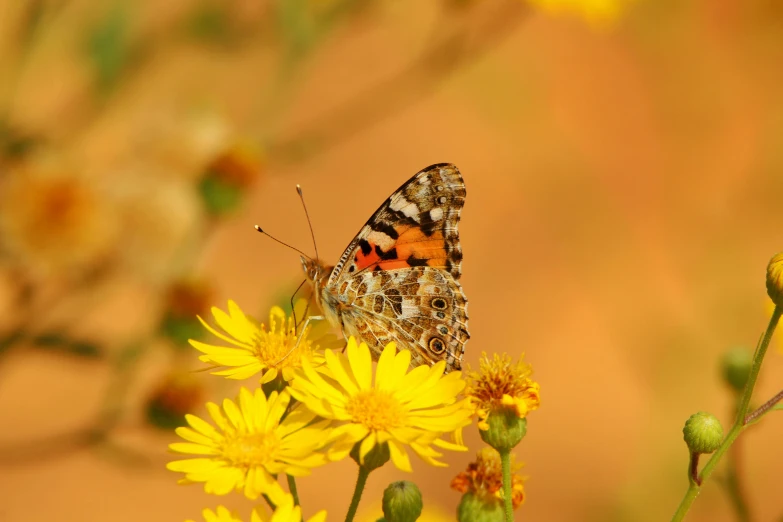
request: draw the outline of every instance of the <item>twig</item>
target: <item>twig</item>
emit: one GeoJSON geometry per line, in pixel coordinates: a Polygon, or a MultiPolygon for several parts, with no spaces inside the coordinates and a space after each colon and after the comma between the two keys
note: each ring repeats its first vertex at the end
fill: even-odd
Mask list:
{"type": "Polygon", "coordinates": [[[506,40],[526,17],[527,10],[522,2],[512,0],[504,4],[490,21],[476,31],[472,39],[462,27],[456,29],[426,50],[417,60],[391,78],[367,89],[350,100],[325,114],[296,133],[298,137],[271,144],[269,148],[269,158],[287,162],[304,159],[335,146],[400,112],[434,92],[445,79],[458,70],[478,61],[506,40]]]}

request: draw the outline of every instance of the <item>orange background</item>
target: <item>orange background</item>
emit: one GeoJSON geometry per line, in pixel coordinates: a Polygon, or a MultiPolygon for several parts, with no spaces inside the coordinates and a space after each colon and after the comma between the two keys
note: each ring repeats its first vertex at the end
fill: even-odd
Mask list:
{"type": "MultiPolygon", "coordinates": [[[[70,2],[51,41],[31,61],[18,87],[13,111],[17,120],[44,130],[97,169],[131,153],[129,135],[147,115],[201,103],[216,107],[242,132],[278,143],[318,129],[339,138],[301,159],[280,156],[271,145],[266,170],[239,213],[219,226],[195,265],[218,289],[215,306],[234,298],[246,311],[264,310],[300,278],[299,256],[252,232],[253,223],[309,252],[309,233],[293,185],[303,185],[322,258],[334,261],[378,204],[419,169],[436,162],[454,162],[464,174],[468,194],[462,218],[463,283],[469,302],[471,336],[465,362],[475,366],[481,351],[525,354],[541,384],[542,407],[530,415],[528,435],[515,454],[525,464],[527,503],[515,513],[518,520],[650,521],[669,520],[686,488],[687,454],[680,429],[690,413],[713,411],[729,429],[731,396],[719,378],[719,356],[736,345],[753,346],[767,322],[764,270],[769,257],[782,249],[783,185],[783,12],[772,0],[637,0],[611,26],[594,26],[574,16],[557,16],[499,0],[473,2],[461,8],[411,1],[377,3],[337,27],[286,81],[274,85],[278,50],[262,38],[237,50],[210,51],[182,44],[152,56],[143,73],[122,84],[105,110],[84,111],[88,90],[83,69],[67,57],[83,19],[100,10],[99,2],[70,2]],[[454,46],[469,43],[477,30],[505,9],[514,20],[509,35],[446,75],[433,67],[411,74],[409,82],[387,90],[373,88],[412,64],[432,41],[455,35],[454,46]],[[333,111],[367,92],[373,92],[349,114],[378,120],[353,132],[350,117],[329,120],[333,111]],[[90,124],[71,135],[68,122],[87,113],[90,124]]],[[[199,486],[181,487],[164,467],[173,435],[139,427],[118,434],[119,441],[145,457],[140,463],[108,451],[57,452],[45,458],[0,464],[0,521],[181,521],[221,502],[246,511],[249,504],[237,496],[207,497],[199,486]]],[[[90,421],[113,376],[104,365],[23,350],[3,359],[0,369],[0,443],[2,447],[46,437],[90,421]]],[[[783,416],[773,414],[740,438],[748,497],[757,520],[777,520],[783,513],[780,497],[783,416]]],[[[387,466],[371,475],[363,506],[369,508],[391,480],[412,479],[422,488],[426,504],[452,514],[460,496],[447,485],[472,457],[472,453],[448,455],[448,469],[433,469],[415,459],[412,477],[387,466]]],[[[323,467],[298,483],[307,514],[326,507],[331,521],[342,519],[356,475],[351,461],[323,467]]],[[[145,323],[145,301],[153,290],[128,284],[98,311],[80,319],[80,328],[121,336],[145,323]]],[[[697,500],[689,521],[734,521],[725,493],[713,479],[697,500]]],[[[138,27],[155,27],[184,7],[184,2],[139,2],[138,27]]],[[[164,370],[167,357],[153,354],[145,358],[131,398],[138,403],[164,370]]],[[[755,397],[773,396],[783,381],[783,355],[770,351],[755,397]]],[[[4,0],[0,9],[13,24],[14,0],[4,0]]],[[[474,451],[480,440],[471,428],[467,441],[474,451]]],[[[221,385],[209,398],[219,400],[228,390],[221,385]]]]}

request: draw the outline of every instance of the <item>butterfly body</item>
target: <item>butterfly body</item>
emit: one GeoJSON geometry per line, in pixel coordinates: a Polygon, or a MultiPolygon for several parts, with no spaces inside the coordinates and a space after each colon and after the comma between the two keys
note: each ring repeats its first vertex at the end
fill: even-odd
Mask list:
{"type": "Polygon", "coordinates": [[[462,254],[457,227],[465,196],[464,183],[458,169],[452,164],[436,164],[422,170],[391,195],[372,216],[349,245],[334,267],[319,261],[302,257],[303,268],[315,291],[316,301],[331,324],[341,328],[346,336],[353,336],[367,343],[377,356],[388,342],[395,341],[399,347],[411,349],[413,367],[446,360],[446,371],[460,370],[465,344],[469,337],[467,326],[467,301],[458,280],[461,274],[462,254]]]}

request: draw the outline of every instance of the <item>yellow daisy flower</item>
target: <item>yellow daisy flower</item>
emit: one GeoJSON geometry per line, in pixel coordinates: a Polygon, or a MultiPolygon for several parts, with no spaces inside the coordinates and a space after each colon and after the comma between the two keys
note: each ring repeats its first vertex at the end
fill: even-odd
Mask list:
{"type": "Polygon", "coordinates": [[[236,402],[225,398],[222,409],[215,403],[208,403],[207,408],[217,428],[195,415],[185,415],[190,427],[180,427],[175,432],[188,442],[171,443],[169,449],[176,453],[195,455],[195,458],[170,462],[167,466],[169,470],[186,474],[181,484],[203,482],[206,493],[223,495],[235,490],[243,490],[246,497],[254,499],[265,493],[275,504],[282,503],[284,492],[274,476],[283,473],[294,476],[307,476],[312,468],[327,463],[325,455],[317,451],[328,437],[329,420],[317,420],[314,413],[302,407],[295,408],[283,418],[291,399],[287,392],[272,392],[267,400],[261,388],[252,393],[243,387],[236,402]]]}
{"type": "Polygon", "coordinates": [[[631,2],[631,0],[527,0],[533,5],[541,9],[555,14],[568,13],[576,14],[595,26],[605,26],[617,20],[631,2]]]}
{"type": "MultiPolygon", "coordinates": [[[[289,494],[285,494],[281,503],[279,504],[271,515],[267,514],[266,509],[262,506],[257,507],[252,511],[251,518],[251,522],[324,522],[326,518],[326,511],[322,510],[312,517],[306,520],[302,516],[300,505],[295,507],[293,497],[289,494]]],[[[242,522],[242,520],[235,512],[231,512],[223,506],[219,506],[214,513],[211,509],[204,509],[202,513],[205,522],[242,522]]],[[[195,521],[189,520],[185,522],[193,522],[195,521]]]]}
{"type": "Polygon", "coordinates": [[[228,314],[215,307],[211,309],[218,326],[228,335],[220,332],[208,325],[203,319],[199,318],[204,327],[214,335],[232,346],[213,345],[190,339],[190,344],[202,353],[198,360],[226,369],[211,373],[233,379],[245,379],[263,371],[262,383],[269,383],[281,375],[286,382],[293,378],[293,370],[300,367],[302,362],[306,360],[316,368],[324,363],[323,351],[310,339],[309,330],[299,337],[296,332],[293,317],[288,318],[280,307],[274,306],[270,312],[268,328],[246,315],[234,301],[228,300],[228,314]]]}
{"type": "Polygon", "coordinates": [[[476,413],[479,419],[478,426],[481,430],[488,431],[487,417],[491,411],[501,409],[512,409],[518,418],[525,418],[528,413],[538,408],[540,403],[540,385],[531,379],[532,367],[520,359],[516,365],[512,364],[510,356],[494,354],[491,361],[485,352],[481,355],[479,371],[468,373],[468,384],[466,392],[472,400],[476,408],[476,413]]]}
{"type": "Polygon", "coordinates": [[[302,517],[302,511],[300,506],[295,506],[293,498],[290,494],[287,494],[283,502],[278,504],[273,514],[268,515],[265,509],[261,507],[255,509],[252,516],[252,522],[324,522],[326,519],[326,510],[321,510],[312,517],[306,520],[302,517]]]}
{"type": "Polygon", "coordinates": [[[432,447],[463,451],[468,448],[444,441],[440,437],[468,424],[471,411],[466,401],[458,401],[457,396],[465,386],[459,371],[443,375],[445,362],[441,361],[432,367],[420,366],[408,372],[411,356],[408,350],[397,352],[395,343],[389,343],[382,352],[376,370],[374,384],[370,350],[364,342],[359,345],[352,336],[348,342],[345,355],[326,350],[326,364],[330,377],[317,373],[308,361],[304,361],[303,368],[292,382],[291,394],[319,416],[338,421],[330,439],[333,443],[327,453],[332,461],[346,457],[354,445],[361,441],[359,450],[360,462],[376,445],[387,443],[393,463],[401,470],[412,471],[406,447],[408,446],[425,461],[435,466],[446,466],[436,458],[443,456],[432,447]]]}
{"type": "MultiPolygon", "coordinates": [[[[210,509],[204,509],[202,512],[204,522],[242,522],[241,518],[234,512],[230,512],[227,508],[221,505],[214,511],[210,509]]],[[[189,519],[185,522],[196,522],[189,519]]]]}
{"type": "MultiPolygon", "coordinates": [[[[451,488],[462,493],[471,493],[477,495],[485,502],[502,501],[503,497],[502,469],[500,455],[496,450],[490,447],[485,447],[477,453],[476,461],[469,463],[466,471],[461,472],[451,481],[451,488]]],[[[524,482],[525,478],[516,473],[523,466],[514,463],[512,454],[512,488],[512,505],[514,510],[524,503],[525,499],[524,482]]]]}

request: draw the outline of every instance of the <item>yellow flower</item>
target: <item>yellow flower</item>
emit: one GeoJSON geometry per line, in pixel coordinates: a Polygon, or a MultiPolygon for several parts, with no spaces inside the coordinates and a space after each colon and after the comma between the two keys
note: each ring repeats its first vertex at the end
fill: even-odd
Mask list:
{"type": "Polygon", "coordinates": [[[630,0],[528,0],[531,4],[541,9],[554,13],[573,13],[582,17],[588,22],[595,25],[606,25],[615,21],[630,2],[630,0]]]}
{"type": "Polygon", "coordinates": [[[203,362],[226,368],[212,373],[232,379],[245,379],[263,371],[262,383],[270,382],[280,375],[286,381],[290,381],[294,375],[293,371],[305,361],[316,367],[320,366],[325,362],[323,352],[310,338],[307,332],[300,336],[295,332],[293,317],[287,319],[282,309],[276,306],[270,311],[268,330],[263,324],[259,325],[256,320],[244,314],[236,303],[228,300],[228,314],[215,307],[211,308],[213,315],[218,325],[228,336],[211,327],[199,316],[200,321],[212,334],[233,346],[210,345],[196,340],[189,340],[192,346],[204,354],[198,357],[203,362]]]}
{"type": "Polygon", "coordinates": [[[768,294],[773,303],[778,306],[783,306],[783,253],[778,253],[770,259],[767,269],[766,285],[768,294]]]}
{"type": "MultiPolygon", "coordinates": [[[[214,512],[209,509],[205,509],[201,512],[205,522],[242,522],[241,518],[234,512],[230,512],[225,506],[218,506],[214,512]]],[[[188,520],[185,522],[195,522],[192,520],[188,520]]]]}
{"type": "Polygon", "coordinates": [[[308,361],[304,361],[302,370],[292,382],[292,395],[321,417],[338,421],[330,440],[334,442],[328,452],[331,461],[346,457],[354,445],[360,441],[359,453],[360,461],[377,445],[388,443],[391,458],[398,469],[412,471],[405,445],[409,447],[425,461],[435,466],[446,466],[436,458],[443,456],[432,447],[463,451],[468,448],[439,439],[441,435],[452,432],[468,424],[471,412],[466,401],[458,401],[457,396],[465,386],[460,372],[443,373],[445,362],[440,362],[431,367],[421,366],[408,372],[411,356],[407,349],[397,353],[395,343],[389,343],[382,352],[377,365],[374,383],[370,350],[365,343],[358,344],[352,336],[343,355],[326,350],[326,363],[330,377],[319,375],[308,361]]]}
{"type": "MultiPolygon", "coordinates": [[[[258,506],[252,511],[251,518],[251,522],[324,522],[326,518],[326,511],[322,510],[312,517],[304,521],[302,515],[300,506],[295,506],[293,498],[290,494],[285,494],[281,503],[276,508],[272,514],[268,515],[266,509],[262,506],[258,506]]],[[[205,522],[242,522],[241,518],[235,513],[230,511],[223,506],[219,506],[215,513],[209,509],[203,510],[202,514],[205,522]]],[[[187,522],[195,522],[191,520],[187,522]]]]}
{"type": "MultiPolygon", "coordinates": [[[[485,447],[477,453],[476,461],[470,463],[465,471],[459,473],[451,482],[451,488],[463,493],[472,493],[480,498],[485,502],[502,501],[503,497],[502,470],[500,456],[496,450],[490,447],[485,447]]],[[[516,473],[523,466],[514,464],[512,454],[512,503],[514,510],[525,502],[524,484],[524,478],[516,473]]]]}
{"type": "Polygon", "coordinates": [[[254,499],[263,494],[268,495],[276,505],[282,502],[284,493],[274,476],[283,473],[294,476],[308,475],[311,468],[327,463],[326,457],[317,451],[328,437],[329,420],[316,421],[316,415],[305,408],[297,407],[283,418],[290,401],[290,395],[285,391],[281,393],[272,392],[267,400],[260,388],[253,393],[242,387],[237,402],[225,398],[222,409],[217,404],[208,403],[207,408],[217,428],[195,415],[185,415],[190,427],[177,428],[176,433],[188,442],[173,443],[168,447],[175,453],[198,455],[194,458],[170,462],[167,469],[185,474],[182,484],[203,482],[206,493],[222,495],[241,488],[248,498],[254,499]]]}
{"type": "Polygon", "coordinates": [[[538,408],[540,401],[540,385],[531,379],[532,367],[520,359],[516,365],[511,364],[511,358],[505,353],[502,357],[495,353],[491,361],[486,353],[482,353],[479,372],[472,371],[467,375],[469,380],[466,392],[472,400],[476,408],[476,413],[479,419],[478,426],[480,430],[488,430],[487,417],[492,410],[512,409],[519,418],[525,418],[528,413],[538,408]]]}
{"type": "Polygon", "coordinates": [[[252,518],[252,522],[323,522],[326,518],[326,510],[320,511],[310,518],[305,521],[302,515],[302,511],[300,506],[295,506],[293,498],[290,494],[287,494],[283,502],[279,503],[271,516],[267,515],[266,510],[261,507],[255,509],[252,518]]]}

